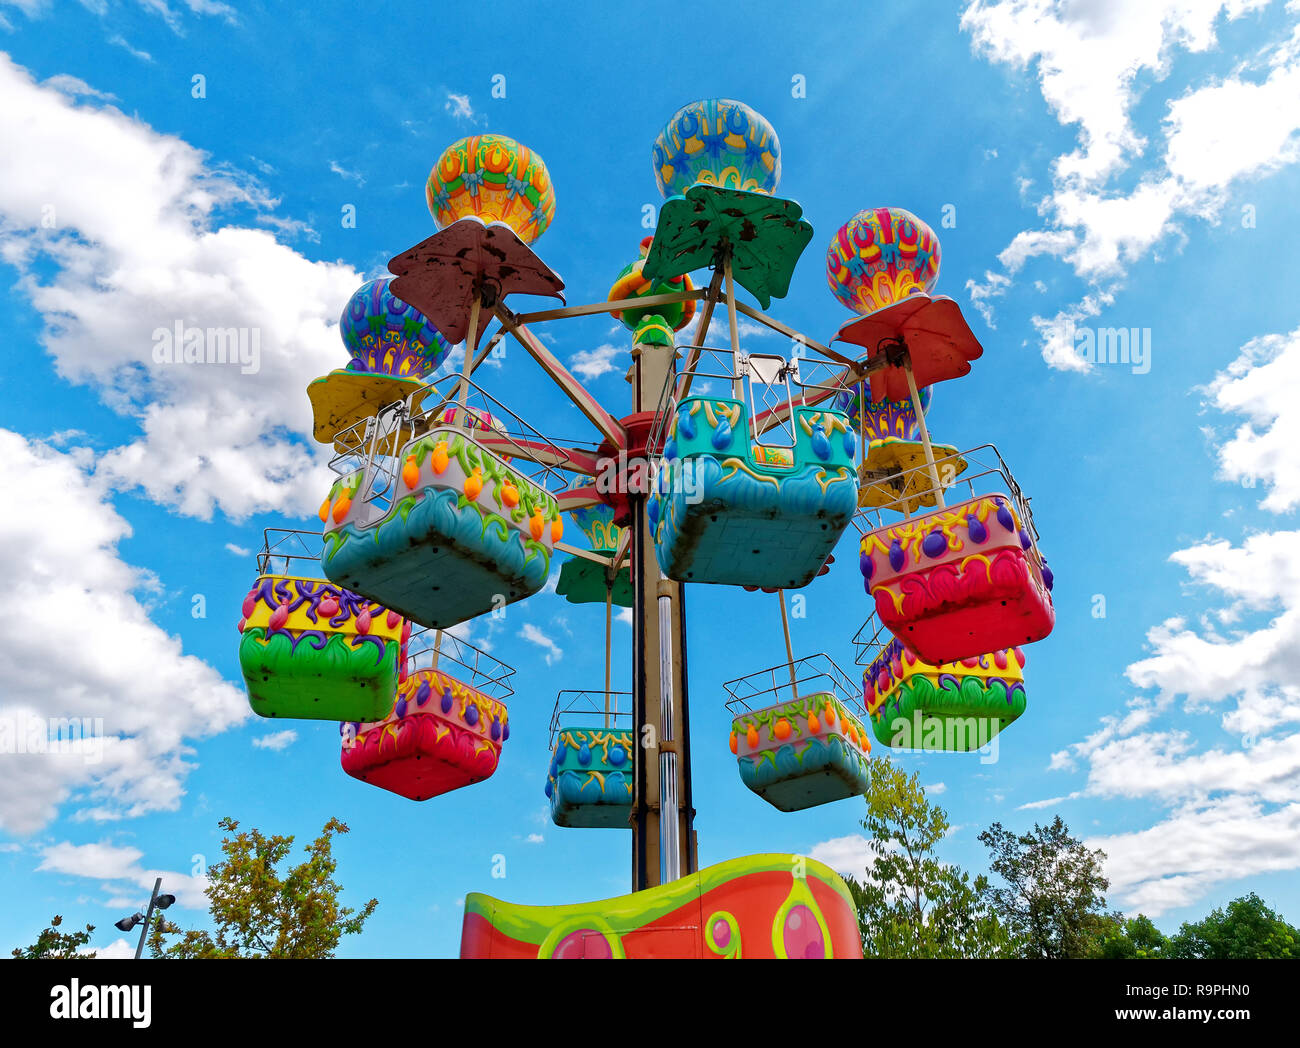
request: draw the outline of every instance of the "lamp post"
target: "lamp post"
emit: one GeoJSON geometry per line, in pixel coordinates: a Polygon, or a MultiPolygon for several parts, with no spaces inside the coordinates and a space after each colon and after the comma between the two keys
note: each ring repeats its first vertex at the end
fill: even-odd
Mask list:
{"type": "Polygon", "coordinates": [[[144,916],[137,912],[130,916],[115,922],[115,927],[124,932],[128,932],[138,925],[143,924],[134,959],[140,959],[142,954],[151,918],[155,907],[165,910],[171,906],[176,900],[175,896],[170,894],[160,894],[162,880],[160,876],[156,879],[147,910],[144,916]]]}

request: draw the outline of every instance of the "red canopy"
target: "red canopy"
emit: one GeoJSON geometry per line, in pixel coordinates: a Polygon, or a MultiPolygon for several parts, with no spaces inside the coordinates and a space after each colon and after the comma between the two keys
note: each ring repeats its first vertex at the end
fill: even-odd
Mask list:
{"type": "MultiPolygon", "coordinates": [[[[981,356],[983,350],[968,326],[957,303],[946,296],[933,297],[918,293],[843,325],[833,339],[866,347],[866,360],[876,357],[882,340],[902,338],[907,347],[918,388],[969,374],[971,361],[981,356]]],[[[910,400],[910,394],[904,368],[888,367],[871,374],[871,400],[910,400]]]]}

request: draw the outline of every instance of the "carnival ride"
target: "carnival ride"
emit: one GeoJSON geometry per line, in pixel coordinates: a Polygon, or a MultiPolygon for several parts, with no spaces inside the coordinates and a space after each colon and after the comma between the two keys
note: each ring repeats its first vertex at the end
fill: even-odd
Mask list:
{"type": "Polygon", "coordinates": [[[922,220],[898,207],[863,210],[835,232],[825,257],[828,283],[837,300],[858,314],[825,345],[766,315],[814,234],[797,203],[780,198],[781,148],[772,125],[744,103],[716,98],[683,106],[653,142],[653,175],[665,197],[655,230],[601,302],[564,306],[564,284],[532,248],[555,214],[555,193],[540,155],[502,135],[475,135],[450,145],[430,172],[425,194],[438,231],[390,261],[391,277],[366,283],[345,306],[339,327],[351,362],[308,386],[316,439],[332,447],[335,480],[320,508],[322,535],[269,531],[240,623],[240,657],[253,709],[262,716],[339,720],[346,774],[420,802],[493,775],[509,735],[510,669],[450,630],[540,592],[562,554],[556,592],[574,604],[604,604],[606,633],[604,689],[559,692],[550,724],[551,763],[542,788],[558,826],[631,828],[633,895],[573,906],[521,907],[473,893],[466,900],[461,956],[602,957],[860,956],[853,901],[836,873],[802,856],[758,855],[699,869],[693,825],[684,588],[694,582],[772,592],[780,605],[787,661],[725,684],[741,783],[781,811],[795,811],[864,793],[872,747],[975,750],[1024,713],[1023,648],[1052,630],[1051,580],[1026,497],[991,444],[965,452],[931,440],[927,419],[935,385],[965,376],[983,352],[953,300],[932,293],[939,274],[940,240],[922,220]],[[861,688],[824,652],[795,659],[785,595],[831,570],[837,545],[852,526],[871,609],[856,638],[861,688]],[[543,323],[609,314],[630,331],[631,412],[615,416],[564,367],[536,331],[543,323]],[[589,442],[553,440],[486,391],[478,371],[504,337],[513,338],[596,431],[589,442]],[[611,690],[613,605],[633,612],[631,691],[611,690]],[[744,350],[740,316],[793,340],[791,357],[744,350]],[[559,297],[561,306],[518,314],[506,302],[512,294],[559,297]],[[727,345],[707,344],[717,306],[726,305],[727,345]],[[460,369],[433,380],[455,344],[465,346],[460,369]],[[588,545],[565,542],[567,516],[588,545]]]}

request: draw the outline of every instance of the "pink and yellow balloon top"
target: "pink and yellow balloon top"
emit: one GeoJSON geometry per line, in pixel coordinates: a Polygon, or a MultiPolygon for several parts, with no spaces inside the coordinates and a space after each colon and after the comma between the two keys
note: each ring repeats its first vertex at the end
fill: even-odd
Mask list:
{"type": "Polygon", "coordinates": [[[506,136],[487,134],[463,138],[447,148],[432,169],[426,184],[426,198],[430,212],[440,230],[465,217],[476,217],[485,223],[500,222],[510,227],[524,243],[531,244],[546,230],[555,214],[555,195],[545,163],[537,153],[506,136]]]}
{"type": "Polygon", "coordinates": [[[904,209],[887,207],[863,210],[842,226],[833,237],[827,252],[827,278],[830,289],[845,306],[863,316],[919,293],[929,293],[936,283],[940,265],[940,240],[925,222],[904,209]]]}

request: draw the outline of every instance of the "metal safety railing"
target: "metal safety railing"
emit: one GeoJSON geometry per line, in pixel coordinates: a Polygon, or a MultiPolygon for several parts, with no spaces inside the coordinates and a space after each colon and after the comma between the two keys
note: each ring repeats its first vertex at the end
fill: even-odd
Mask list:
{"type": "Polygon", "coordinates": [[[378,507],[372,521],[385,513],[396,493],[401,467],[400,450],[411,440],[439,428],[461,428],[486,449],[509,460],[511,469],[537,486],[557,494],[568,481],[563,468],[568,461],[567,452],[471,380],[460,380],[448,388],[466,387],[465,399],[440,394],[434,386],[421,387],[403,400],[393,402],[335,435],[335,453],[328,465],[339,476],[350,477],[364,470],[359,498],[378,507]]]}
{"type": "Polygon", "coordinates": [[[581,690],[563,690],[558,693],[549,724],[549,746],[553,750],[557,736],[565,727],[593,727],[599,724],[614,730],[627,730],[633,728],[632,693],[627,691],[581,690]]]}
{"type": "Polygon", "coordinates": [[[258,574],[300,575],[313,579],[321,577],[320,559],[323,547],[322,534],[317,531],[269,528],[264,530],[264,543],[256,559],[258,574]]]}
{"type": "Polygon", "coordinates": [[[854,525],[862,535],[885,526],[884,511],[905,513],[909,504],[942,491],[945,502],[959,501],[1001,489],[1012,501],[1022,526],[1036,545],[1038,537],[1028,497],[1017,482],[995,445],[987,444],[969,450],[946,454],[935,451],[934,470],[925,464],[887,474],[864,476],[863,481],[886,486],[898,492],[897,500],[878,506],[860,508],[853,518],[854,525]],[[939,474],[937,488],[933,473],[939,474]]]}
{"type": "Polygon", "coordinates": [[[875,662],[896,639],[892,633],[879,619],[873,609],[852,640],[855,651],[855,665],[865,668],[875,662]]]}
{"type": "Polygon", "coordinates": [[[408,676],[422,670],[439,670],[492,698],[503,700],[514,694],[512,678],[516,670],[462,638],[448,631],[419,626],[414,628],[407,644],[406,668],[408,676]]]}
{"type": "Polygon", "coordinates": [[[742,395],[749,410],[750,440],[771,447],[791,448],[796,444],[793,407],[821,403],[855,384],[843,366],[832,361],[800,354],[742,353],[737,359],[729,348],[674,346],[677,355],[686,354],[688,366],[667,376],[656,406],[657,417],[647,445],[652,455],[661,455],[678,403],[687,396],[713,394],[712,380],[725,382],[729,388],[717,395],[731,397],[736,380],[743,384],[742,395]],[[707,380],[703,389],[697,383],[700,379],[707,380]]]}
{"type": "Polygon", "coordinates": [[[725,705],[728,712],[735,716],[769,707],[804,696],[831,693],[861,719],[866,716],[861,701],[861,685],[855,682],[824,652],[797,659],[793,663],[785,662],[722,684],[729,698],[725,705]]]}

